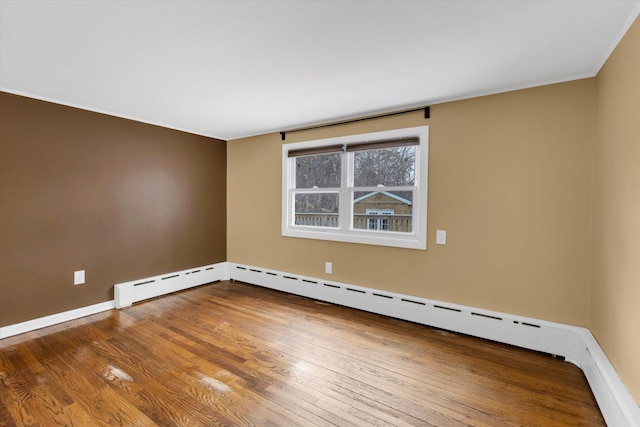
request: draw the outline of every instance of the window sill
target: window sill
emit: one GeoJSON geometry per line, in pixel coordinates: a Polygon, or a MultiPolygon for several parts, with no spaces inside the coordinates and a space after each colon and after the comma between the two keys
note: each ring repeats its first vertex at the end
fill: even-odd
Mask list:
{"type": "Polygon", "coordinates": [[[411,249],[426,250],[426,239],[419,239],[417,234],[409,233],[397,233],[385,231],[378,232],[366,231],[361,232],[356,230],[343,231],[334,229],[313,229],[301,227],[289,227],[281,233],[285,237],[303,238],[321,240],[344,242],[348,243],[363,244],[411,249]]]}

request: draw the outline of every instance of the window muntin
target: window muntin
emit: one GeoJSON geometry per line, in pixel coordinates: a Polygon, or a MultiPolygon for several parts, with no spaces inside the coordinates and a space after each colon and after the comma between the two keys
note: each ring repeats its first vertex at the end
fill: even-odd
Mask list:
{"type": "Polygon", "coordinates": [[[428,126],[283,145],[283,206],[282,235],[287,236],[422,249],[426,249],[426,212],[428,141],[428,126]]]}

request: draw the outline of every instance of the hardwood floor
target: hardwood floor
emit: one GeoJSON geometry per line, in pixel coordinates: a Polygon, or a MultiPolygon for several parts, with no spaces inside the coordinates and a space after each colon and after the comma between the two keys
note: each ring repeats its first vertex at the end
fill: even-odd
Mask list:
{"type": "Polygon", "coordinates": [[[0,341],[0,426],[215,426],[229,425],[252,426],[605,426],[582,372],[572,364],[542,354],[273,291],[236,282],[219,282],[134,305],[121,311],[113,310],[0,341]]]}

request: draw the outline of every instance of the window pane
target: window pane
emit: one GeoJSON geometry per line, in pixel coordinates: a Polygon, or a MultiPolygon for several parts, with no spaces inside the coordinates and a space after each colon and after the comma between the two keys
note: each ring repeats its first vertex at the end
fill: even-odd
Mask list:
{"type": "Polygon", "coordinates": [[[407,232],[412,232],[413,191],[407,191],[397,192],[377,191],[369,192],[355,191],[353,199],[353,228],[358,229],[382,231],[407,232]]]}
{"type": "Polygon", "coordinates": [[[295,194],[295,225],[315,226],[324,227],[339,227],[338,218],[339,210],[337,193],[317,193],[307,194],[295,194]]]}
{"type": "Polygon", "coordinates": [[[416,146],[399,147],[359,151],[353,153],[354,157],[354,186],[358,187],[371,186],[412,186],[415,182],[415,160],[416,146]]]}
{"type": "Polygon", "coordinates": [[[296,188],[333,188],[340,187],[341,183],[341,153],[330,153],[328,154],[321,154],[295,157],[296,171],[296,188]]]}

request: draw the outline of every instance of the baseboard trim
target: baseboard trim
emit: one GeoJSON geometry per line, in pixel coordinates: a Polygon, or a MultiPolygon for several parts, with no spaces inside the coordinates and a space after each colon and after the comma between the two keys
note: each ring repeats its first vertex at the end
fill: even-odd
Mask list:
{"type": "Polygon", "coordinates": [[[592,334],[588,330],[585,336],[586,350],[586,358],[584,363],[581,367],[584,373],[606,421],[609,426],[619,426],[640,427],[640,408],[637,404],[592,334]]]}
{"type": "Polygon", "coordinates": [[[67,311],[7,326],[0,327],[0,339],[6,338],[50,326],[87,316],[115,308],[114,300],[104,302],[67,311]]]}
{"type": "Polygon", "coordinates": [[[227,267],[230,279],[306,297],[474,336],[533,350],[562,356],[583,370],[605,420],[609,426],[622,427],[640,427],[640,409],[593,336],[589,330],[584,328],[454,304],[322,279],[242,264],[229,262],[227,267]]]}

